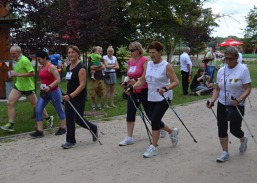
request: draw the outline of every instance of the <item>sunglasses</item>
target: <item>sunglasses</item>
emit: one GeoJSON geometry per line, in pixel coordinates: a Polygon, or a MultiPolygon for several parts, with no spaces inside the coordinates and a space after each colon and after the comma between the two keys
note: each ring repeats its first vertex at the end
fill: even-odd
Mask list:
{"type": "Polygon", "coordinates": [[[225,61],[232,61],[236,58],[225,58],[225,61]]]}
{"type": "Polygon", "coordinates": [[[138,49],[130,49],[130,52],[133,52],[137,50],[138,49]]]}

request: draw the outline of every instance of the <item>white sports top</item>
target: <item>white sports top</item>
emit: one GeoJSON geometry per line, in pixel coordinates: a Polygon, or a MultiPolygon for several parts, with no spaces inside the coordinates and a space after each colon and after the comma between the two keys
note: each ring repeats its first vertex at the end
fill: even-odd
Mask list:
{"type": "MultiPolygon", "coordinates": [[[[148,101],[154,101],[152,102],[161,101],[164,99],[157,90],[159,88],[168,86],[170,84],[170,80],[167,76],[166,72],[166,68],[168,63],[166,60],[164,60],[157,64],[154,64],[153,61],[149,61],[147,65],[146,76],[145,74],[146,81],[148,85],[148,101]]],[[[173,96],[173,94],[172,90],[168,90],[168,91],[164,93],[165,98],[168,99],[172,100],[173,96]]]]}

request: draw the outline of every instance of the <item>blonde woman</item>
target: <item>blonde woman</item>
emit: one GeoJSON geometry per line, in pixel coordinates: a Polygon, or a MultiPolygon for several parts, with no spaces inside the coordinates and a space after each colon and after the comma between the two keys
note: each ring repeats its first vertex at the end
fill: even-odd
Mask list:
{"type": "Polygon", "coordinates": [[[119,64],[118,66],[117,58],[112,54],[114,54],[114,50],[112,46],[109,46],[107,49],[107,55],[103,56],[105,68],[105,77],[104,82],[106,86],[105,95],[105,103],[104,107],[107,108],[112,107],[116,107],[114,104],[114,87],[116,83],[117,78],[116,74],[116,70],[119,69],[119,64]],[[110,95],[110,107],[108,104],[108,95],[110,95]]]}

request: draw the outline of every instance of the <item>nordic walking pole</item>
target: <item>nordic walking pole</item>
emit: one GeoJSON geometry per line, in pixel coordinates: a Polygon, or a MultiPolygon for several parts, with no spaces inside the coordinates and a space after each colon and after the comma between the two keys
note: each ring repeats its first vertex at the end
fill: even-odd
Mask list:
{"type": "Polygon", "coordinates": [[[151,137],[152,135],[145,121],[145,119],[144,115],[143,115],[141,110],[137,107],[132,97],[131,96],[130,94],[129,96],[133,104],[140,116],[145,126],[148,136],[150,143],[151,145],[152,143],[150,135],[151,137]]]}
{"type": "Polygon", "coordinates": [[[249,96],[247,97],[251,108],[252,108],[251,102],[249,96]]]}
{"type": "Polygon", "coordinates": [[[171,109],[180,121],[184,127],[185,127],[188,132],[193,139],[196,144],[198,142],[196,140],[191,133],[183,122],[176,112],[171,106],[164,96],[163,94],[162,96],[165,100],[167,103],[169,107],[170,109],[171,107],[171,109]]]}
{"type": "MultiPolygon", "coordinates": [[[[212,107],[210,108],[216,119],[217,121],[217,117],[212,107]]],[[[207,103],[207,107],[209,105],[210,101],[208,99],[207,103]]],[[[214,106],[214,105],[213,104],[213,106],[214,106]]]]}
{"type": "MultiPolygon", "coordinates": [[[[69,103],[69,104],[77,114],[84,123],[90,132],[98,141],[101,146],[102,144],[101,142],[96,135],[94,134],[92,130],[85,121],[84,119],[79,113],[74,106],[70,101],[65,101],[69,103]]],[[[66,94],[61,93],[64,95],[66,94]]]]}
{"type": "MultiPolygon", "coordinates": [[[[247,128],[250,133],[250,134],[254,141],[257,146],[257,143],[251,131],[244,118],[238,107],[239,106],[235,106],[237,110],[245,124],[247,128]]],[[[232,100],[236,100],[236,97],[235,99],[232,95],[231,98],[232,100]]]]}

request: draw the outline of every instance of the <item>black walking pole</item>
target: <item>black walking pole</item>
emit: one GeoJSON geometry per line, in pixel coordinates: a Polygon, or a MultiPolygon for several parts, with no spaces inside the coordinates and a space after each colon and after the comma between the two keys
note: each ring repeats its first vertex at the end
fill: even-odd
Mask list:
{"type": "MultiPolygon", "coordinates": [[[[250,134],[254,141],[257,146],[257,143],[251,131],[244,118],[238,107],[239,106],[235,106],[237,110],[245,124],[247,128],[250,133],[250,134]]],[[[233,100],[236,100],[238,102],[235,97],[231,96],[232,101],[233,100]]]]}
{"type": "Polygon", "coordinates": [[[152,135],[145,121],[146,118],[147,120],[150,124],[149,120],[143,113],[136,105],[132,97],[130,96],[132,95],[129,95],[130,99],[131,100],[133,104],[140,116],[145,126],[148,136],[150,143],[151,144],[152,144],[151,137],[152,135]]]}
{"type": "Polygon", "coordinates": [[[182,124],[186,129],[190,135],[193,139],[196,144],[198,142],[196,140],[191,133],[183,122],[176,112],[169,103],[166,99],[164,95],[161,96],[165,99],[165,100],[167,103],[169,107],[174,113],[175,114],[182,124]]]}
{"type": "MultiPolygon", "coordinates": [[[[211,108],[213,107],[210,108],[216,119],[217,121],[217,117],[213,109],[211,108]]],[[[207,102],[207,105],[211,104],[210,103],[209,99],[207,102]]],[[[214,105],[213,104],[213,106],[214,106],[214,105]]]]}
{"type": "MultiPolygon", "coordinates": [[[[85,124],[87,128],[90,132],[98,141],[101,146],[102,144],[100,141],[98,137],[92,130],[88,125],[84,119],[79,113],[74,106],[70,101],[64,101],[66,102],[70,103],[69,104],[77,114],[84,123],[85,124]]],[[[64,93],[61,94],[66,95],[64,93]]]]}

